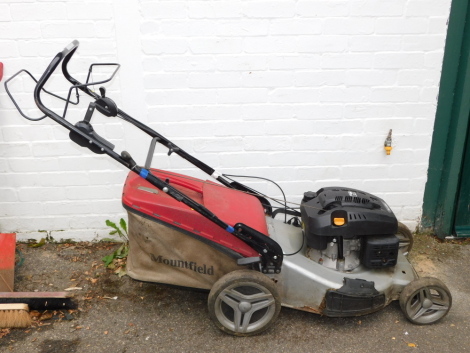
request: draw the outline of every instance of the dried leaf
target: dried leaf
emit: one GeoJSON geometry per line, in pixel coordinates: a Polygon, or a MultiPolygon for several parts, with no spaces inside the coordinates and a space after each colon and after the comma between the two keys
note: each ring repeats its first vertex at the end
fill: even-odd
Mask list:
{"type": "Polygon", "coordinates": [[[42,313],[40,317],[39,316],[39,321],[43,321],[51,319],[53,317],[53,313],[51,312],[45,311],[47,312],[42,313]]]}
{"type": "Polygon", "coordinates": [[[78,290],[82,290],[82,287],[71,287],[63,290],[65,291],[69,291],[78,290]]]}

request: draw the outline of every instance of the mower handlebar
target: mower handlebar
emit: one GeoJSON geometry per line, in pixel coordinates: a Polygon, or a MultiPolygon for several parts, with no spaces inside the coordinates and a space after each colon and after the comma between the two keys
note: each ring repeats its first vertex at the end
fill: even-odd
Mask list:
{"type": "Polygon", "coordinates": [[[45,84],[57,67],[62,60],[67,56],[71,56],[75,52],[79,45],[79,41],[74,40],[55,56],[37,83],[34,92],[34,99],[36,104],[41,111],[48,116],[57,115],[52,111],[43,105],[42,101],[41,103],[40,93],[43,88],[45,84]]]}

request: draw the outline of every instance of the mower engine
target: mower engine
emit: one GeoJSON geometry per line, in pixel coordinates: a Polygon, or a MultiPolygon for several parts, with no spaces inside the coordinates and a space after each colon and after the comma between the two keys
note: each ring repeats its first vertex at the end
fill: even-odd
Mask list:
{"type": "Polygon", "coordinates": [[[381,199],[368,193],[358,190],[340,187],[330,187],[321,189],[316,192],[306,192],[300,206],[304,233],[307,240],[308,250],[307,256],[322,265],[339,271],[352,271],[362,263],[367,269],[390,267],[396,266],[399,246],[399,240],[395,235],[398,229],[398,221],[389,206],[381,199]]]}

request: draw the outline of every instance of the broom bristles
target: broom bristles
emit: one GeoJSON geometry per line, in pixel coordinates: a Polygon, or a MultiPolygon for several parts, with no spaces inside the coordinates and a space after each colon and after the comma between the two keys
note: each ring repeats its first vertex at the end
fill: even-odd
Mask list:
{"type": "Polygon", "coordinates": [[[29,309],[27,304],[0,304],[0,328],[23,328],[31,326],[31,318],[29,314],[29,309]]]}

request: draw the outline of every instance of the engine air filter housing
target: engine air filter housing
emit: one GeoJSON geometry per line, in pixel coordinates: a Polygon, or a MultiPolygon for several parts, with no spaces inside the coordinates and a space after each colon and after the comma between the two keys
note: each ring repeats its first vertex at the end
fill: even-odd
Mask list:
{"type": "Polygon", "coordinates": [[[365,267],[370,268],[377,268],[392,267],[396,265],[399,246],[399,239],[394,235],[390,235],[386,236],[370,236],[364,238],[362,262],[365,267]]]}

